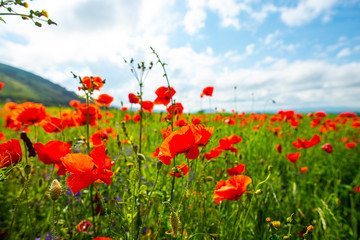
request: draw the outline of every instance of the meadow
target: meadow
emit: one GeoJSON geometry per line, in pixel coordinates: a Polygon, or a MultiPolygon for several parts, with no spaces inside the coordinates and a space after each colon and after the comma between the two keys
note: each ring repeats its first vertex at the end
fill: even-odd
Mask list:
{"type": "MultiPolygon", "coordinates": [[[[129,94],[129,103],[121,108],[109,108],[113,98],[106,93],[93,100],[93,92],[100,91],[104,83],[100,77],[75,77],[87,103],[81,103],[75,99],[68,106],[56,107],[46,107],[39,103],[6,103],[1,110],[1,133],[0,231],[0,239],[222,239],[359,239],[360,185],[359,161],[360,157],[360,119],[356,114],[348,112],[337,115],[318,112],[303,114],[288,110],[280,111],[276,114],[231,112],[189,114],[172,98],[176,93],[167,79],[165,65],[160,60],[167,84],[160,86],[156,93],[157,99],[153,101],[142,100],[142,77],[150,68],[141,63],[137,66],[129,62],[139,84],[139,93],[129,94]],[[153,112],[154,103],[164,106],[163,112],[153,112]]],[[[204,88],[202,97],[210,99],[214,88],[204,88]]]]}

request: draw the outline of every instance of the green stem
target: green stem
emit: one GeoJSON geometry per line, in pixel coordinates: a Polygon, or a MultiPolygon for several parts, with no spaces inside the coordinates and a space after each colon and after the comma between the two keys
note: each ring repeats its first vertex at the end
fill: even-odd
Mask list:
{"type": "Polygon", "coordinates": [[[151,196],[156,186],[158,180],[159,172],[161,171],[157,170],[157,173],[155,181],[152,189],[149,195],[148,200],[148,205],[150,202],[151,196]]]}
{"type": "Polygon", "coordinates": [[[51,239],[55,240],[55,200],[53,200],[53,212],[52,216],[53,214],[52,219],[52,232],[53,238],[51,239]]]}

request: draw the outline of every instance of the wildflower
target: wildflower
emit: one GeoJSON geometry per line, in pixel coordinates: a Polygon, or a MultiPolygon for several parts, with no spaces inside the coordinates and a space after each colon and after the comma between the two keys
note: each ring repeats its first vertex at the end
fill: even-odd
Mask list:
{"type": "Polygon", "coordinates": [[[43,127],[43,128],[45,132],[50,133],[59,133],[63,131],[67,126],[67,122],[66,121],[62,121],[62,119],[56,117],[48,116],[39,124],[43,127]]]}
{"type": "Polygon", "coordinates": [[[347,148],[353,148],[357,145],[356,144],[355,142],[348,142],[350,143],[346,143],[345,146],[347,148]]]}
{"type": "Polygon", "coordinates": [[[241,163],[242,164],[240,164],[233,168],[227,169],[227,172],[229,176],[237,175],[243,173],[245,170],[245,165],[241,163]]]}
{"type": "Polygon", "coordinates": [[[80,222],[77,226],[77,231],[80,232],[86,233],[91,229],[93,225],[90,221],[84,220],[80,222]]]}
{"type": "Polygon", "coordinates": [[[15,139],[10,139],[10,140],[2,144],[0,144],[0,169],[9,167],[12,164],[16,164],[22,160],[22,152],[19,140],[15,139]]]}
{"type": "Polygon", "coordinates": [[[83,78],[82,79],[82,83],[85,88],[90,91],[94,90],[98,90],[99,91],[104,85],[104,83],[100,76],[91,77],[87,76],[83,78]]]}
{"type": "Polygon", "coordinates": [[[157,96],[158,97],[154,100],[154,104],[156,105],[163,104],[165,106],[166,106],[170,103],[171,97],[177,92],[171,87],[170,86],[170,91],[168,87],[159,87],[155,92],[157,96]]]}
{"type": "Polygon", "coordinates": [[[129,98],[129,102],[131,103],[135,103],[135,104],[139,103],[140,100],[139,97],[132,93],[129,93],[128,98],[129,98]]]}
{"type": "Polygon", "coordinates": [[[90,137],[90,142],[93,143],[94,146],[103,145],[105,145],[109,139],[109,135],[106,129],[102,129],[95,131],[90,137]]]}
{"type": "Polygon", "coordinates": [[[333,151],[332,145],[328,143],[324,144],[321,148],[328,153],[332,153],[333,151]]]}
{"type": "Polygon", "coordinates": [[[170,133],[166,138],[162,144],[161,144],[158,156],[159,160],[163,162],[166,165],[170,165],[171,161],[177,154],[181,153],[185,153],[189,159],[195,159],[199,156],[199,152],[198,147],[206,144],[210,138],[214,130],[214,127],[208,128],[202,125],[188,125],[183,127],[176,131],[170,133]]]}
{"type": "Polygon", "coordinates": [[[16,120],[24,124],[28,125],[32,125],[40,123],[46,116],[46,109],[44,105],[30,102],[26,102],[18,105],[16,111],[15,109],[16,120]]]}
{"type": "Polygon", "coordinates": [[[277,144],[276,149],[278,153],[281,153],[282,152],[282,148],[281,144],[277,144]]]}
{"type": "Polygon", "coordinates": [[[208,87],[205,87],[202,92],[200,96],[201,96],[201,99],[204,95],[207,96],[211,97],[213,93],[214,87],[210,87],[212,86],[208,87]]]}
{"type": "Polygon", "coordinates": [[[353,187],[353,190],[358,193],[360,193],[360,186],[356,186],[358,187],[353,187]]]}
{"type": "MultiPolygon", "coordinates": [[[[180,171],[181,172],[177,171],[175,173],[175,177],[180,178],[183,176],[187,175],[189,171],[189,170],[188,166],[184,163],[183,163],[180,165],[176,166],[180,171]]],[[[172,178],[174,175],[174,169],[172,169],[172,171],[168,173],[172,178]]]]}
{"type": "Polygon", "coordinates": [[[168,115],[168,119],[171,119],[171,113],[172,111],[174,116],[178,115],[182,115],[183,113],[183,109],[184,111],[183,105],[180,103],[176,103],[171,106],[171,105],[166,109],[169,114],[168,115]]]}
{"type": "Polygon", "coordinates": [[[304,137],[303,140],[302,140],[298,138],[297,137],[297,141],[293,142],[292,144],[295,148],[299,149],[304,148],[309,148],[319,143],[320,141],[320,136],[316,134],[311,138],[308,142],[304,137]]]}
{"type": "Polygon", "coordinates": [[[62,158],[62,161],[68,171],[72,173],[67,180],[67,184],[72,191],[75,194],[82,189],[85,188],[94,182],[104,182],[109,185],[111,184],[111,177],[113,176],[113,172],[111,172],[111,168],[114,163],[110,159],[105,153],[105,145],[100,146],[96,147],[87,155],[81,153],[73,154],[68,154],[62,158]]]}
{"type": "Polygon", "coordinates": [[[99,106],[101,106],[105,105],[106,107],[110,107],[111,104],[114,99],[113,97],[107,94],[100,94],[98,97],[98,99],[94,99],[95,104],[99,106]]]}
{"type": "Polygon", "coordinates": [[[0,82],[0,92],[2,90],[5,84],[2,82],[0,82]]]}
{"type": "Polygon", "coordinates": [[[154,107],[154,103],[150,101],[142,101],[142,105],[143,111],[148,111],[146,112],[152,113],[153,107],[154,107]]]}
{"type": "Polygon", "coordinates": [[[294,153],[290,153],[285,156],[291,163],[296,164],[296,162],[300,156],[301,154],[300,152],[296,152],[294,153]]]}
{"type": "Polygon", "coordinates": [[[81,102],[77,100],[71,100],[69,103],[69,104],[71,107],[78,108],[80,106],[81,102]]]}
{"type": "Polygon", "coordinates": [[[41,161],[45,164],[55,164],[56,169],[58,170],[57,174],[60,175],[66,175],[66,169],[62,162],[62,157],[63,157],[68,154],[71,153],[71,145],[68,143],[57,140],[52,140],[48,142],[45,145],[41,143],[34,143],[34,147],[38,155],[40,161],[41,161]]]}
{"type": "Polygon", "coordinates": [[[309,167],[304,166],[306,167],[302,167],[301,166],[300,171],[303,173],[307,172],[308,168],[309,167]]]}
{"type": "Polygon", "coordinates": [[[213,197],[216,203],[217,204],[218,204],[222,201],[227,200],[235,201],[239,199],[242,195],[242,194],[246,192],[247,188],[247,187],[252,181],[253,180],[249,177],[244,175],[239,175],[232,177],[227,180],[220,180],[216,185],[213,197]]]}

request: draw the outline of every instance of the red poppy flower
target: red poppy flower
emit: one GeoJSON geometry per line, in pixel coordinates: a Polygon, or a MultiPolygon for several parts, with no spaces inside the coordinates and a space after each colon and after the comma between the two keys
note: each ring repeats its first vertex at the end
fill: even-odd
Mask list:
{"type": "Polygon", "coordinates": [[[312,140],[308,141],[304,138],[303,137],[303,142],[301,139],[297,138],[297,141],[293,142],[292,144],[295,148],[299,149],[304,148],[309,148],[319,143],[320,141],[320,136],[316,134],[310,139],[312,140]]]}
{"type": "Polygon", "coordinates": [[[188,125],[188,123],[186,119],[180,119],[175,121],[174,122],[174,127],[180,127],[188,125]]]}
{"type": "Polygon", "coordinates": [[[282,148],[281,144],[278,144],[276,147],[277,152],[280,153],[282,152],[282,148]]]}
{"type": "Polygon", "coordinates": [[[245,165],[241,163],[242,164],[240,164],[235,167],[228,169],[227,168],[227,173],[229,176],[238,175],[244,172],[245,170],[245,165]]]}
{"type": "Polygon", "coordinates": [[[353,148],[357,145],[356,144],[355,142],[348,142],[350,143],[346,143],[345,146],[347,148],[353,148]]]}
{"type": "Polygon", "coordinates": [[[59,133],[63,131],[67,126],[67,122],[66,121],[62,121],[62,119],[56,117],[48,116],[40,123],[40,124],[47,133],[59,133]]]}
{"type": "Polygon", "coordinates": [[[91,240],[114,240],[112,238],[102,237],[97,237],[93,239],[91,240]]]}
{"type": "Polygon", "coordinates": [[[333,152],[333,148],[331,144],[327,143],[325,144],[321,147],[321,148],[328,153],[332,153],[333,152]]]}
{"type": "Polygon", "coordinates": [[[105,114],[106,117],[111,118],[115,117],[115,115],[111,112],[110,111],[106,111],[105,114]]]}
{"type": "Polygon", "coordinates": [[[299,158],[301,154],[300,152],[296,152],[294,153],[290,153],[285,156],[291,163],[296,164],[296,162],[299,158]]]}
{"type": "Polygon", "coordinates": [[[208,160],[210,160],[216,157],[217,157],[222,153],[223,149],[219,146],[215,148],[210,150],[210,152],[204,154],[205,158],[208,160]]]}
{"type": "Polygon", "coordinates": [[[81,126],[86,124],[87,122],[87,116],[88,110],[89,112],[89,124],[93,126],[95,126],[97,125],[96,120],[102,118],[102,116],[100,108],[94,104],[91,103],[90,102],[88,107],[86,103],[82,103],[78,108],[79,116],[77,119],[78,124],[81,126]]]}
{"type": "Polygon", "coordinates": [[[138,96],[132,93],[129,93],[128,98],[129,98],[129,102],[131,103],[135,103],[135,104],[139,103],[140,100],[138,96]]]}
{"type": "Polygon", "coordinates": [[[2,90],[5,84],[2,82],[0,82],[0,92],[2,90]]]}
{"type": "Polygon", "coordinates": [[[78,108],[80,106],[81,102],[77,100],[71,100],[69,103],[69,104],[71,107],[78,108]]]}
{"type": "Polygon", "coordinates": [[[1,132],[0,133],[0,141],[6,141],[6,138],[5,133],[1,132]]]}
{"type": "Polygon", "coordinates": [[[10,139],[10,140],[2,144],[0,144],[0,169],[3,168],[8,167],[12,164],[16,164],[22,160],[22,152],[19,140],[15,139],[10,139]]]}
{"type": "Polygon", "coordinates": [[[353,189],[355,192],[360,193],[360,186],[356,186],[358,187],[354,187],[353,189]]]}
{"type": "Polygon", "coordinates": [[[16,120],[24,124],[29,125],[33,125],[41,122],[46,116],[46,109],[44,105],[30,102],[24,102],[26,103],[18,104],[16,111],[16,120]]]}
{"type": "Polygon", "coordinates": [[[123,111],[127,111],[128,109],[128,107],[124,107],[126,106],[120,108],[122,109],[119,110],[123,111]]]}
{"type": "Polygon", "coordinates": [[[101,106],[105,105],[106,107],[110,107],[111,104],[114,99],[113,97],[107,94],[100,94],[98,97],[98,99],[94,99],[95,104],[99,106],[101,106]]]}
{"type": "Polygon", "coordinates": [[[171,98],[176,92],[171,86],[170,88],[170,92],[168,87],[159,87],[155,92],[157,96],[158,97],[154,100],[154,104],[156,105],[163,104],[165,106],[167,106],[170,102],[171,98]]]}
{"type": "Polygon", "coordinates": [[[224,121],[225,123],[231,126],[235,125],[236,121],[232,118],[229,116],[230,117],[226,117],[224,121]]]}
{"type": "Polygon", "coordinates": [[[66,175],[66,171],[65,167],[62,162],[62,157],[63,157],[68,154],[71,153],[71,145],[65,142],[60,141],[56,140],[52,140],[45,144],[45,145],[41,143],[34,143],[34,147],[36,151],[40,161],[41,161],[45,164],[54,164],[58,171],[57,174],[60,175],[66,175]]]}
{"type": "Polygon", "coordinates": [[[239,175],[232,177],[227,180],[222,180],[217,183],[215,189],[213,196],[214,200],[215,200],[216,204],[218,204],[222,201],[227,200],[235,201],[239,199],[246,191],[248,186],[252,181],[253,180],[249,177],[244,175],[239,175]]]}
{"type": "Polygon", "coordinates": [[[183,113],[183,109],[184,111],[183,105],[180,103],[176,103],[171,106],[171,105],[166,109],[169,114],[168,115],[168,119],[171,119],[171,113],[172,111],[174,116],[178,115],[182,115],[183,113]]]}
{"type": "Polygon", "coordinates": [[[132,120],[136,122],[140,122],[141,116],[139,114],[135,114],[134,116],[133,114],[132,120]]]}
{"type": "Polygon", "coordinates": [[[82,79],[82,82],[86,89],[91,90],[99,90],[104,86],[104,82],[103,81],[100,77],[97,76],[93,77],[89,77],[87,76],[82,79]]]}
{"type": "Polygon", "coordinates": [[[319,111],[317,112],[313,115],[319,118],[324,118],[328,115],[326,113],[322,111],[319,111]]]}
{"type": "Polygon", "coordinates": [[[195,125],[196,125],[202,122],[202,119],[198,118],[194,118],[192,121],[192,124],[195,125]]]}
{"type": "Polygon", "coordinates": [[[109,185],[111,184],[111,177],[113,176],[113,172],[111,172],[111,168],[115,162],[111,162],[110,158],[105,154],[105,146],[101,145],[93,149],[89,155],[81,154],[83,153],[72,154],[68,154],[62,158],[63,163],[68,171],[72,173],[67,180],[67,184],[73,193],[75,194],[79,191],[85,188],[94,182],[104,182],[109,185]]]}
{"type": "Polygon", "coordinates": [[[142,101],[142,105],[143,111],[146,111],[152,113],[153,107],[154,107],[154,103],[150,101],[142,101]]]}
{"type": "Polygon", "coordinates": [[[170,133],[166,138],[162,144],[161,144],[158,156],[159,160],[163,162],[166,165],[170,165],[171,161],[177,154],[182,153],[186,153],[189,159],[196,159],[199,155],[198,146],[206,144],[210,138],[214,130],[214,127],[208,128],[204,126],[198,125],[196,126],[192,125],[188,125],[183,127],[176,131],[170,133]]]}
{"type": "MultiPolygon", "coordinates": [[[[183,164],[176,166],[176,169],[177,167],[180,171],[181,172],[177,171],[175,174],[175,177],[180,178],[183,176],[187,175],[189,170],[187,165],[185,163],[181,163],[183,164]]],[[[171,170],[173,171],[168,173],[172,178],[174,175],[174,169],[171,170]]]]}
{"type": "Polygon", "coordinates": [[[213,93],[214,87],[210,87],[212,86],[208,87],[205,87],[202,92],[200,96],[201,96],[201,99],[205,94],[205,96],[209,96],[211,97],[213,93]]]}
{"type": "Polygon", "coordinates": [[[95,131],[90,137],[90,142],[93,143],[94,146],[105,145],[109,139],[109,135],[106,129],[102,129],[95,131]]]}
{"type": "Polygon", "coordinates": [[[80,232],[87,233],[93,226],[93,225],[90,221],[84,220],[80,222],[77,226],[77,231],[80,232]]]}
{"type": "Polygon", "coordinates": [[[131,118],[131,117],[127,112],[124,116],[124,121],[126,122],[132,119],[131,118]]]}
{"type": "Polygon", "coordinates": [[[309,167],[304,166],[306,167],[302,167],[301,166],[300,171],[303,173],[307,172],[308,168],[309,167]]]}
{"type": "Polygon", "coordinates": [[[8,102],[4,104],[4,107],[5,111],[11,111],[16,109],[18,105],[17,103],[13,102],[8,102]]]}

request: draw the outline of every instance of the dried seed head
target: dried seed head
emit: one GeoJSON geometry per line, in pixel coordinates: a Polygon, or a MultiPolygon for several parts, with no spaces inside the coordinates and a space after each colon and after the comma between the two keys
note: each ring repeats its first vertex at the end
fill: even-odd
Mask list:
{"type": "Polygon", "coordinates": [[[61,193],[61,186],[57,179],[54,179],[52,182],[49,190],[51,199],[54,200],[54,201],[58,199],[61,193]]]}

